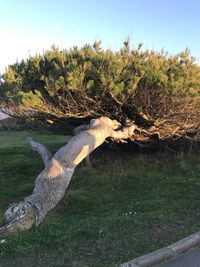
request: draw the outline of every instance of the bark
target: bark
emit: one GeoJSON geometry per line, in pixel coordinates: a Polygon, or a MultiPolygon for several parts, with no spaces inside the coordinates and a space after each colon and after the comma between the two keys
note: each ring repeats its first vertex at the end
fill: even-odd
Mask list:
{"type": "Polygon", "coordinates": [[[46,168],[40,173],[36,179],[33,193],[22,201],[9,207],[4,216],[4,225],[0,229],[0,237],[18,233],[29,229],[40,224],[44,219],[50,210],[52,210],[60,201],[63,197],[76,167],[76,166],[94,150],[104,142],[106,138],[111,138],[117,141],[133,137],[135,125],[130,125],[126,127],[122,128],[119,122],[110,119],[106,117],[102,117],[98,119],[92,119],[89,125],[82,127],[75,131],[75,136],[71,138],[69,142],[58,150],[53,157],[46,147],[30,139],[28,141],[32,148],[39,153],[42,158],[46,168]]]}

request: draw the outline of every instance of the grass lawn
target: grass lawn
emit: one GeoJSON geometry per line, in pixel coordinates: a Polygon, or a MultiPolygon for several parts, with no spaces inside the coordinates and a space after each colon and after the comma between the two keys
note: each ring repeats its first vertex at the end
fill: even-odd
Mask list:
{"type": "MultiPolygon", "coordinates": [[[[196,155],[170,155],[166,154],[138,155],[136,153],[114,152],[105,151],[100,153],[93,154],[92,161],[92,169],[87,169],[82,165],[77,169],[65,196],[59,205],[51,213],[43,223],[36,228],[20,235],[7,238],[4,243],[0,243],[0,267],[39,267],[43,266],[50,267],[106,267],[117,266],[122,263],[136,257],[167,245],[200,229],[200,158],[196,155]]],[[[67,137],[63,136],[35,134],[37,133],[0,131],[0,217],[2,218],[5,210],[9,204],[18,201],[32,192],[35,178],[39,172],[43,169],[43,165],[39,157],[25,143],[26,136],[32,136],[37,140],[44,143],[55,152],[62,144],[66,143],[67,137]]]]}

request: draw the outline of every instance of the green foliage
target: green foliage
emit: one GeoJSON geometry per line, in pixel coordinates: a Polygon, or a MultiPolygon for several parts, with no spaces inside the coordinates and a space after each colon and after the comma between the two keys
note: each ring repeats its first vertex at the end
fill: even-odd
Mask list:
{"type": "MultiPolygon", "coordinates": [[[[111,95],[120,102],[125,100],[137,90],[142,87],[148,89],[152,89],[175,94],[183,93],[187,95],[199,95],[200,89],[200,67],[195,64],[195,60],[190,55],[189,50],[174,56],[169,56],[164,51],[158,52],[141,50],[141,44],[137,49],[131,50],[128,40],[120,51],[115,53],[110,50],[103,51],[100,47],[100,42],[95,42],[93,46],[87,45],[79,49],[75,47],[69,50],[60,50],[53,46],[51,50],[43,53],[45,54],[31,57],[28,60],[9,66],[7,70],[2,76],[2,81],[0,85],[1,96],[6,97],[7,100],[14,100],[17,95],[21,92],[32,94],[37,90],[41,95],[44,102],[48,101],[53,105],[57,105],[62,109],[59,105],[60,101],[65,106],[66,102],[73,107],[72,99],[68,95],[77,93],[83,97],[87,95],[96,101],[103,96],[111,95]]],[[[18,98],[18,102],[26,106],[27,100],[27,95],[20,93],[20,102],[18,98]],[[23,102],[23,95],[26,99],[23,102]]],[[[83,109],[81,98],[79,103],[75,96],[78,105],[76,113],[83,109]]],[[[63,111],[68,108],[66,106],[63,111]]]]}
{"type": "Polygon", "coordinates": [[[40,105],[41,107],[43,103],[42,100],[42,96],[40,92],[41,91],[35,90],[34,93],[31,91],[30,91],[26,93],[22,91],[19,92],[18,95],[19,98],[18,99],[21,104],[26,107],[31,107],[29,108],[35,107],[40,108],[40,105]]]}
{"type": "Polygon", "coordinates": [[[96,41],[93,46],[86,45],[81,48],[74,47],[70,50],[64,49],[62,51],[54,46],[49,50],[45,51],[43,55],[32,56],[25,61],[9,66],[5,73],[1,75],[0,90],[0,98],[20,108],[20,110],[26,110],[31,108],[60,117],[81,117],[105,115],[120,118],[124,116],[128,116],[137,121],[138,116],[148,118],[151,122],[163,118],[169,118],[173,112],[180,115],[183,111],[183,106],[187,106],[187,116],[190,116],[189,105],[193,107],[193,114],[197,114],[199,108],[200,86],[200,68],[195,62],[188,49],[176,55],[169,55],[164,51],[157,52],[143,49],[140,43],[137,48],[131,50],[130,41],[126,40],[122,48],[117,52],[101,49],[101,42],[96,41]]]}

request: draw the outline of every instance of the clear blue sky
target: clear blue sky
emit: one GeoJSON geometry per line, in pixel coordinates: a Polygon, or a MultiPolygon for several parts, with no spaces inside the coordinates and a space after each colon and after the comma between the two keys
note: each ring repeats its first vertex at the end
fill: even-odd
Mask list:
{"type": "Polygon", "coordinates": [[[145,48],[159,50],[163,48],[173,54],[181,51],[188,47],[196,58],[200,58],[200,0],[112,0],[55,0],[0,0],[0,25],[1,29],[0,52],[0,73],[9,64],[26,57],[30,54],[34,54],[48,48],[53,44],[57,45],[61,48],[65,47],[68,48],[74,45],[82,46],[85,43],[92,43],[96,39],[101,39],[103,47],[118,50],[127,36],[131,36],[133,47],[142,42],[145,48]]]}

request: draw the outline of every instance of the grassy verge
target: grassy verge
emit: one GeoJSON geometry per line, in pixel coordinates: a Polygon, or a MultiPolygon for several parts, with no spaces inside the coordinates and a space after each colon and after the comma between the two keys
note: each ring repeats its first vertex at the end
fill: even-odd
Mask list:
{"type": "MultiPolygon", "coordinates": [[[[77,169],[65,197],[59,205],[40,226],[30,231],[14,237],[7,238],[5,242],[0,244],[0,266],[5,267],[45,266],[52,267],[84,267],[89,266],[102,267],[117,266],[123,262],[166,245],[199,230],[200,211],[199,207],[200,183],[199,174],[200,170],[199,157],[194,155],[139,155],[130,153],[106,152],[93,154],[92,169],[85,169],[82,165],[77,169]]],[[[11,203],[17,201],[32,192],[35,178],[43,167],[40,159],[24,142],[26,136],[31,135],[55,151],[68,139],[63,136],[30,134],[26,132],[8,132],[0,131],[0,214],[2,218],[5,208],[11,203]]]]}

